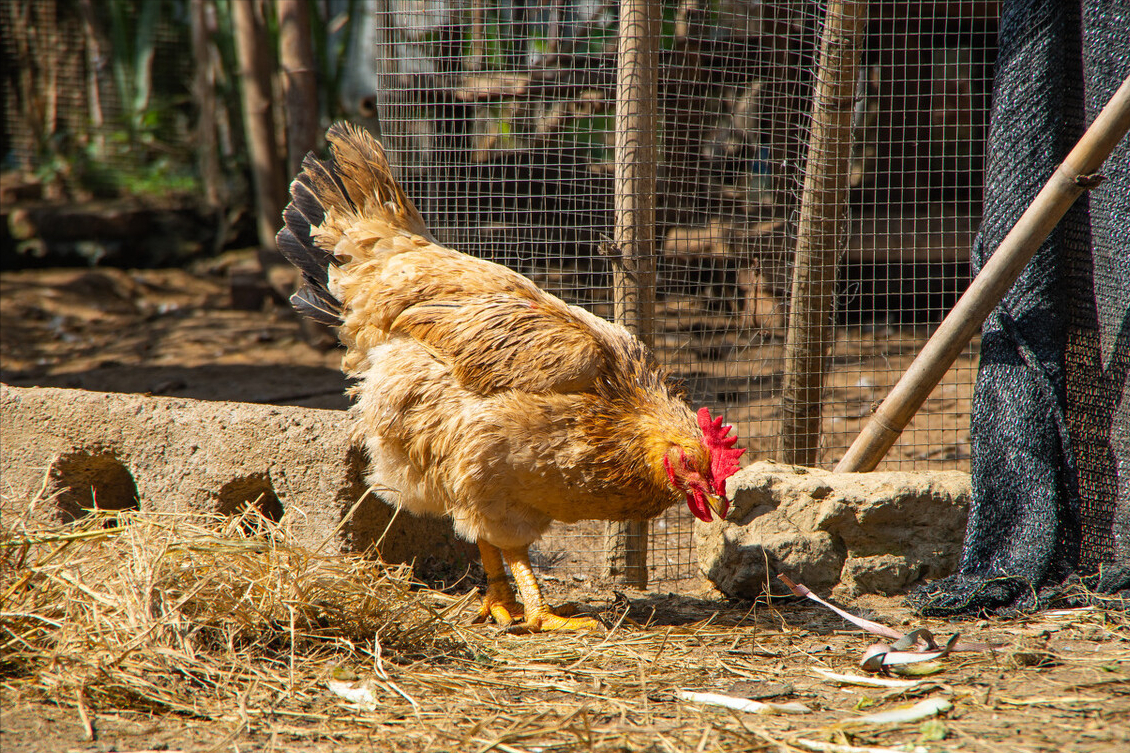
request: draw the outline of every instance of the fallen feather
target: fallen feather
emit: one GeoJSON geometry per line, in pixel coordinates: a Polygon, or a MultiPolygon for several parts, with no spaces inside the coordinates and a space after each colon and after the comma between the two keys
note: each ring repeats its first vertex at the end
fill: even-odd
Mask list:
{"type": "Polygon", "coordinates": [[[952,708],[952,703],[942,698],[930,698],[908,706],[903,706],[889,710],[848,720],[843,723],[852,724],[876,724],[909,723],[929,718],[952,708]]]}
{"type": "Polygon", "coordinates": [[[740,711],[763,714],[784,713],[799,714],[810,713],[811,709],[799,702],[778,703],[764,702],[713,693],[678,690],[675,695],[679,699],[695,703],[720,706],[740,711]]]}
{"type": "Polygon", "coordinates": [[[1048,705],[1082,703],[1098,703],[1103,701],[1103,698],[1095,697],[1073,696],[1066,696],[1062,697],[1035,697],[1023,699],[1014,699],[1001,697],[996,699],[999,703],[1015,706],[1040,705],[1048,705]]]}
{"type": "Polygon", "coordinates": [[[903,748],[865,747],[818,741],[799,738],[789,742],[793,746],[818,753],[927,753],[928,748],[921,746],[916,746],[910,749],[903,748]]]}
{"type": "MultiPolygon", "coordinates": [[[[891,644],[891,648],[899,651],[924,650],[934,650],[938,648],[938,644],[933,635],[927,628],[919,628],[908,633],[891,644]]],[[[959,634],[955,634],[946,644],[955,644],[959,634]]]]}
{"type": "Polygon", "coordinates": [[[1059,610],[1055,610],[1042,613],[1042,617],[1047,618],[1068,617],[1073,618],[1082,613],[1096,611],[1098,607],[1090,606],[1084,606],[1075,608],[1059,610]]]}
{"type": "Polygon", "coordinates": [[[330,691],[348,701],[364,711],[373,711],[377,709],[378,701],[373,689],[372,681],[363,681],[358,679],[347,670],[334,669],[334,678],[327,681],[326,685],[330,691]]]}
{"type": "Polygon", "coordinates": [[[875,687],[898,688],[912,688],[922,684],[922,681],[914,680],[902,680],[855,675],[842,674],[821,668],[812,668],[815,673],[827,679],[844,684],[875,687]]]}
{"type": "Polygon", "coordinates": [[[911,678],[918,677],[927,677],[944,671],[945,667],[941,662],[923,662],[925,663],[902,665],[894,665],[889,668],[891,673],[903,677],[911,678]]]}
{"type": "Polygon", "coordinates": [[[795,595],[808,598],[831,610],[848,621],[869,632],[896,640],[904,638],[903,634],[879,623],[855,616],[820,598],[804,586],[794,582],[784,574],[779,574],[778,577],[795,595]]]}

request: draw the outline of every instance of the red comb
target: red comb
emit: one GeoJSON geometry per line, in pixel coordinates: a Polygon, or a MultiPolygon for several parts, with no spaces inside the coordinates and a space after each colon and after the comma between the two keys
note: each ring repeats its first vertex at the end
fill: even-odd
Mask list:
{"type": "Polygon", "coordinates": [[[712,483],[716,492],[725,495],[725,480],[739,469],[738,458],[745,452],[745,448],[737,449],[733,448],[738,438],[734,436],[727,436],[733,426],[723,426],[723,417],[712,418],[708,408],[704,407],[698,411],[697,418],[703,433],[704,442],[711,454],[711,469],[712,483]]]}

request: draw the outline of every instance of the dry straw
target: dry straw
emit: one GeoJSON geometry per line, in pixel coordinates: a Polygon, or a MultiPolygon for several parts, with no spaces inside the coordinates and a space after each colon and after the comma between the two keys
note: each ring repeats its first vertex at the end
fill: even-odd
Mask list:
{"type": "MultiPolygon", "coordinates": [[[[1097,608],[1008,625],[1010,633],[1033,634],[1035,663],[993,654],[961,655],[943,673],[902,688],[855,689],[812,672],[813,668],[852,672],[867,639],[832,614],[805,606],[728,605],[718,600],[647,596],[605,599],[606,633],[515,636],[466,622],[475,611],[474,588],[462,582],[450,594],[420,585],[406,567],[390,567],[362,554],[330,555],[298,546],[289,534],[287,517],[276,525],[251,510],[233,519],[209,515],[96,511],[72,525],[29,523],[40,504],[4,511],[0,541],[0,685],[6,709],[49,701],[73,708],[93,739],[101,722],[131,714],[160,714],[167,724],[199,725],[229,741],[284,735],[296,740],[331,741],[335,749],[406,751],[758,751],[831,750],[849,743],[912,750],[927,736],[919,724],[847,725],[853,719],[925,700],[956,710],[930,723],[935,749],[958,749],[975,738],[980,749],[1001,751],[1016,743],[1015,733],[997,734],[1001,718],[1026,731],[1049,707],[1106,740],[1116,734],[1130,654],[1124,615],[1097,608]],[[752,696],[772,704],[799,701],[812,712],[766,717],[679,700],[700,693],[752,696]],[[1067,655],[1039,636],[1056,629],[1087,649],[1067,655]],[[360,704],[331,689],[356,685],[360,704]],[[1038,675],[1041,693],[1026,693],[1038,675]]],[[[999,638],[1001,626],[986,623],[980,637],[999,638]]],[[[1064,744],[1082,733],[1064,726],[1064,744]]],[[[600,593],[586,593],[583,601],[600,602],[600,593]]]]}
{"type": "Polygon", "coordinates": [[[6,518],[0,549],[0,645],[7,676],[34,681],[45,693],[113,705],[158,707],[210,717],[232,696],[255,686],[262,694],[295,696],[299,674],[304,681],[329,656],[348,659],[357,645],[370,646],[378,635],[386,653],[403,660],[464,649],[458,628],[445,618],[460,602],[418,586],[407,566],[389,567],[372,558],[316,554],[292,543],[286,529],[249,510],[234,519],[212,515],[96,511],[73,525],[33,529],[6,518]]]}

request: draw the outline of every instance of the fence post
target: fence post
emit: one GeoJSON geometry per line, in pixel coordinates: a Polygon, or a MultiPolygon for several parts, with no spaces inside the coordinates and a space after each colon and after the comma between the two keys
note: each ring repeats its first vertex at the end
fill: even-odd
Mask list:
{"type": "MultiPolygon", "coordinates": [[[[615,135],[615,162],[614,195],[615,225],[612,255],[615,295],[615,320],[650,346],[653,341],[655,261],[655,204],[657,161],[658,44],[661,17],[660,6],[656,0],[620,0],[615,135]]],[[[606,523],[606,560],[605,575],[621,583],[644,588],[648,581],[647,558],[648,524],[645,520],[606,523]]]]}
{"type": "Polygon", "coordinates": [[[786,341],[782,403],[781,461],[788,463],[811,466],[817,463],[821,430],[821,402],[828,351],[832,338],[837,266],[847,219],[851,126],[860,42],[866,19],[867,3],[857,0],[841,0],[828,3],[814,87],[810,137],[801,202],[786,341]]]}

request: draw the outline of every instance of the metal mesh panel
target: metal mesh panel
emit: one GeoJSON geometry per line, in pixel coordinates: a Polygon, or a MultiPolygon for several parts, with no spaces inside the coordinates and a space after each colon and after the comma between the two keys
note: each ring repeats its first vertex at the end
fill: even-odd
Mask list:
{"type": "MultiPolygon", "coordinates": [[[[1103,167],[1108,176],[1101,189],[1074,203],[983,326],[980,372],[971,420],[975,450],[972,466],[973,498],[961,564],[956,575],[925,585],[911,598],[920,610],[934,614],[982,612],[1013,613],[1052,606],[1101,602],[1113,609],[1124,608],[1130,581],[1130,554],[1125,533],[1130,522],[1125,471],[1130,453],[1127,379],[1130,263],[1123,234],[1130,218],[1130,143],[1122,138],[1103,167]]],[[[1129,73],[1125,10],[1099,2],[1070,5],[1043,0],[1021,0],[1005,7],[996,77],[983,220],[973,251],[974,263],[981,266],[1129,73]]]]}
{"type": "MultiPolygon", "coordinates": [[[[616,91],[617,4],[470,0],[464,4],[379,0],[376,12],[379,127],[406,184],[439,239],[461,250],[515,267],[557,295],[612,319],[614,270],[605,252],[615,226],[613,191],[616,91]]],[[[657,356],[683,381],[692,403],[722,410],[753,458],[779,455],[786,328],[820,43],[827,11],[824,3],[685,2],[664,2],[659,47],[658,152],[653,340],[657,356]]],[[[848,164],[821,166],[824,173],[845,169],[850,213],[825,263],[836,272],[832,337],[820,399],[820,465],[834,463],[968,281],[968,251],[979,215],[979,183],[996,21],[991,4],[910,3],[874,5],[864,32],[851,113],[853,139],[848,164]]],[[[882,466],[889,469],[968,468],[968,418],[976,345],[955,365],[882,466]]],[[[690,514],[680,505],[652,523],[649,574],[658,587],[688,584],[695,573],[690,514]]],[[[542,563],[581,578],[597,573],[604,556],[600,523],[556,528],[539,544],[542,563]]]]}
{"type": "Polygon", "coordinates": [[[65,2],[61,0],[0,0],[5,78],[2,151],[5,167],[36,171],[45,181],[58,181],[77,194],[107,195],[120,190],[151,191],[187,190],[195,187],[191,178],[194,116],[190,95],[194,60],[184,52],[191,46],[186,8],[173,9],[158,1],[128,8],[124,3],[65,2]]]}

